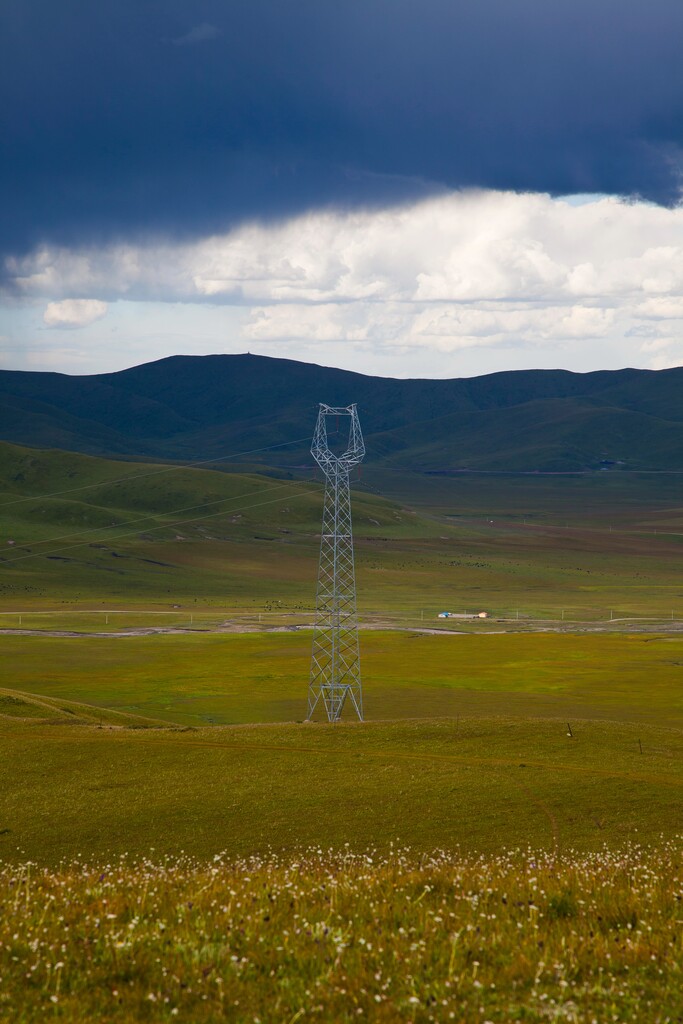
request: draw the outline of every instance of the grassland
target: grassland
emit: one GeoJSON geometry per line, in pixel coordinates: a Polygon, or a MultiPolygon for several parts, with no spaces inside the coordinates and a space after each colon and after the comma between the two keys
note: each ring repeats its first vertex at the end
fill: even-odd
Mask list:
{"type": "Polygon", "coordinates": [[[443,636],[403,633],[368,633],[364,638],[367,724],[286,724],[303,717],[308,644],[304,634],[254,634],[95,639],[4,637],[14,677],[0,696],[0,731],[5,757],[5,782],[0,808],[0,855],[12,859],[31,858],[48,864],[83,851],[94,856],[184,850],[205,858],[223,850],[233,855],[316,844],[337,848],[349,841],[355,849],[398,841],[428,851],[441,846],[488,852],[529,842],[539,847],[588,849],[638,838],[649,841],[683,832],[681,639],[664,637],[530,635],[443,636]]]}
{"type": "Polygon", "coordinates": [[[487,608],[493,615],[483,624],[455,623],[470,636],[364,631],[362,645],[368,725],[360,731],[291,724],[302,718],[311,637],[305,632],[216,634],[224,623],[287,624],[310,622],[321,496],[318,484],[162,466],[124,464],[65,453],[37,453],[5,446],[2,463],[5,527],[12,540],[2,562],[1,627],[42,631],[67,629],[79,637],[0,635],[4,674],[0,718],[8,775],[0,806],[0,855],[50,861],[85,850],[100,854],[187,849],[200,856],[322,843],[402,841],[428,850],[444,843],[490,851],[528,839],[541,846],[598,844],[682,829],[672,796],[679,785],[682,639],[654,631],[645,635],[509,634],[549,615],[598,623],[632,613],[668,619],[679,595],[676,479],[665,478],[656,497],[642,480],[609,475],[508,480],[489,477],[433,478],[429,495],[415,483],[411,495],[359,493],[355,506],[360,604],[365,622],[435,625],[438,609],[487,608]],[[108,636],[154,624],[188,630],[174,635],[108,636]]]}
{"type": "MultiPolygon", "coordinates": [[[[663,634],[632,635],[554,634],[431,635],[414,632],[366,631],[362,636],[366,716],[370,721],[472,714],[598,719],[683,727],[683,637],[663,634]]],[[[291,722],[304,718],[311,635],[307,632],[285,633],[189,634],[131,637],[91,637],[3,636],[1,642],[5,666],[4,686],[52,700],[68,700],[181,725],[191,726],[291,722]]]]}
{"type": "Polygon", "coordinates": [[[366,474],[354,505],[361,614],[365,625],[405,628],[362,631],[366,724],[303,724],[311,614],[321,499],[319,484],[260,476],[118,463],[63,453],[39,453],[0,446],[0,510],[5,538],[0,565],[0,741],[3,763],[0,810],[0,1020],[220,1021],[383,1020],[671,1022],[681,1016],[679,956],[683,763],[683,594],[678,574],[683,518],[679,479],[594,474],[584,477],[422,477],[366,474]],[[429,634],[440,609],[490,611],[488,621],[443,623],[451,632],[429,634]],[[636,616],[649,620],[648,633],[622,633],[636,616]],[[280,625],[285,632],[239,632],[280,625]]]}
{"type": "Polygon", "coordinates": [[[427,852],[439,847],[489,853],[528,844],[549,850],[595,850],[607,842],[618,848],[629,840],[652,842],[682,834],[681,799],[683,742],[679,731],[609,722],[573,722],[574,740],[561,722],[497,717],[330,727],[301,725],[185,730],[81,726],[74,722],[4,721],[1,730],[5,765],[0,813],[0,854],[4,860],[52,865],[80,854],[96,861],[127,852],[137,856],[183,851],[204,859],[222,851],[233,857],[271,849],[294,851],[311,844],[340,849],[348,842],[355,851],[375,846],[386,850],[393,841],[427,852]]]}
{"type": "Polygon", "coordinates": [[[663,1024],[679,1020],[683,1007],[680,953],[682,880],[679,847],[669,843],[653,853],[635,847],[616,855],[604,851],[589,857],[520,853],[477,860],[447,853],[426,858],[399,852],[388,855],[310,852],[293,858],[268,857],[198,864],[191,860],[79,863],[49,874],[29,866],[0,870],[0,898],[5,909],[0,924],[0,1020],[16,1023],[49,1019],[65,1020],[235,1022],[295,1021],[474,1022],[610,1021],[663,1024]]]}
{"type": "MultiPolygon", "coordinates": [[[[354,517],[360,611],[370,620],[433,621],[440,610],[486,610],[497,617],[587,622],[642,616],[683,620],[683,596],[677,567],[683,541],[683,484],[677,475],[603,473],[549,476],[462,475],[448,478],[390,472],[369,466],[355,488],[354,517]]],[[[39,453],[0,444],[0,510],[4,537],[0,568],[0,612],[109,610],[182,612],[184,621],[191,615],[312,612],[322,494],[319,484],[241,474],[107,461],[64,452],[39,453]]],[[[0,617],[0,627],[17,621],[0,617]]]]}

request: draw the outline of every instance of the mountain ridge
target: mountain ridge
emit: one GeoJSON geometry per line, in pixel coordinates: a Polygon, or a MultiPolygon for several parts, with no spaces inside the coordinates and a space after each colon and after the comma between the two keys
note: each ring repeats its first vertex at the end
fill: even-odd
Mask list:
{"type": "MultiPolygon", "coordinates": [[[[631,368],[580,373],[564,370],[505,370],[478,377],[443,379],[408,379],[378,377],[281,358],[244,355],[172,356],[112,373],[85,376],[25,371],[0,371],[0,439],[39,448],[53,447],[99,455],[191,460],[283,444],[311,433],[320,400],[332,405],[358,404],[370,456],[399,468],[535,471],[597,470],[612,467],[683,470],[683,367],[656,371],[631,368]]],[[[308,445],[304,441],[278,453],[254,453],[253,463],[269,467],[298,466],[308,445]]]]}

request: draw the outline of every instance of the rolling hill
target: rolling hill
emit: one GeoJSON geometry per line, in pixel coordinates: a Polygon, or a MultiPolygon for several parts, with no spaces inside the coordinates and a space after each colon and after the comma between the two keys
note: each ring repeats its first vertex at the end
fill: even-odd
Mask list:
{"type": "Polygon", "coordinates": [[[683,470],[683,368],[655,371],[629,369],[581,374],[555,370],[517,371],[451,380],[403,380],[373,377],[316,365],[252,355],[217,355],[201,357],[175,356],[114,373],[86,376],[14,371],[0,371],[0,438],[14,443],[123,457],[194,460],[248,451],[242,461],[259,468],[276,466],[296,474],[311,468],[307,442],[288,443],[311,434],[319,401],[342,405],[358,402],[370,458],[379,465],[435,473],[465,471],[565,472],[608,469],[683,470]],[[261,453],[251,450],[285,443],[285,449],[261,453]]]}
{"type": "MultiPolygon", "coordinates": [[[[116,461],[65,451],[37,451],[0,442],[0,605],[84,604],[100,601],[107,607],[120,602],[130,607],[230,604],[240,607],[299,609],[302,599],[313,600],[323,492],[318,482],[276,479],[261,474],[223,473],[204,468],[116,461]]],[[[389,500],[356,490],[354,494],[354,526],[359,545],[367,544],[373,565],[387,548],[390,564],[405,557],[404,546],[413,542],[442,544],[441,535],[453,536],[453,527],[405,510],[389,500]]],[[[377,589],[385,585],[387,572],[377,573],[377,589]]],[[[393,570],[399,578],[404,570],[395,565],[393,570]]]]}

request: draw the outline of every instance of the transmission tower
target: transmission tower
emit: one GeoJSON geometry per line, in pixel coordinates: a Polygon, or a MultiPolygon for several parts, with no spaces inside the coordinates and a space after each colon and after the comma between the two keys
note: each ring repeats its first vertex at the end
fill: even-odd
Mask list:
{"type": "Polygon", "coordinates": [[[363,713],[357,617],[349,474],[352,468],[361,462],[366,452],[355,404],[341,408],[333,408],[321,403],[311,451],[326,477],[317,592],[316,615],[308,696],[308,720],[312,718],[318,704],[322,700],[329,722],[338,722],[348,697],[362,722],[363,713]],[[328,445],[327,426],[328,417],[337,417],[337,423],[349,421],[348,443],[339,456],[333,453],[328,445]]]}

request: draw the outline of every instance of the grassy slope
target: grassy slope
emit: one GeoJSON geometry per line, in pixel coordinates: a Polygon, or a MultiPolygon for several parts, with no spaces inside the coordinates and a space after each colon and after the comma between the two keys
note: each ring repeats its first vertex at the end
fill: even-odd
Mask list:
{"type": "Polygon", "coordinates": [[[99,728],[110,727],[124,727],[129,729],[158,727],[164,724],[163,720],[158,720],[98,704],[80,702],[61,696],[49,696],[43,693],[29,693],[5,687],[0,687],[0,717],[8,726],[13,721],[20,726],[26,722],[45,723],[52,725],[95,725],[99,728]]]}
{"type": "MultiPolygon", "coordinates": [[[[320,485],[279,480],[267,477],[107,461],[64,452],[36,452],[0,444],[0,510],[5,543],[0,570],[0,602],[11,608],[92,602],[104,598],[107,605],[149,606],[194,601],[261,608],[272,600],[286,601],[291,608],[306,594],[310,600],[310,581],[314,579],[322,498],[320,485]]],[[[377,496],[358,494],[354,503],[356,526],[362,533],[397,538],[438,536],[437,525],[400,512],[399,507],[377,496]]]]}
{"type": "MultiPolygon", "coordinates": [[[[312,609],[322,495],[319,486],[263,477],[112,462],[61,452],[38,453],[0,444],[0,510],[4,540],[0,570],[0,610],[106,608],[170,609],[176,603],[193,610],[215,607],[252,611],[312,609]]],[[[429,477],[389,472],[369,466],[353,497],[359,598],[362,613],[433,618],[438,610],[489,609],[493,614],[556,617],[564,610],[568,620],[628,615],[683,615],[677,568],[683,530],[683,487],[678,477],[599,474],[582,477],[485,476],[429,477]]]]}

